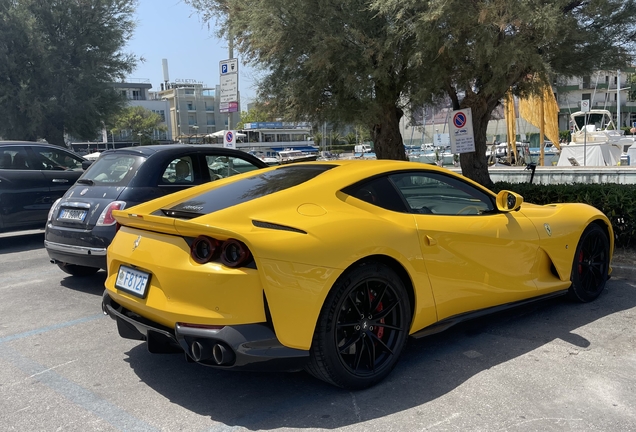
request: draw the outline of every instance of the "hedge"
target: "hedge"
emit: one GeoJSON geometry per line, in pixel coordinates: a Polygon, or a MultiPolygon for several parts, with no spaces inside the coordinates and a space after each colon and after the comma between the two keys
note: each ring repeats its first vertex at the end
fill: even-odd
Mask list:
{"type": "Polygon", "coordinates": [[[550,185],[523,183],[496,182],[492,188],[495,193],[501,190],[511,190],[523,196],[524,201],[541,205],[553,203],[579,202],[588,204],[597,208],[605,214],[612,224],[615,236],[615,247],[636,247],[636,185],[616,184],[556,184],[550,185]]]}

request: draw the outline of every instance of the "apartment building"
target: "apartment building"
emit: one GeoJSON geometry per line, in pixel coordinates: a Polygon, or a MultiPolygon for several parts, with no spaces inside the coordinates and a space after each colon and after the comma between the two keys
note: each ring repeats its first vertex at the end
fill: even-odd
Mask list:
{"type": "MultiPolygon", "coordinates": [[[[170,107],[169,102],[157,97],[157,93],[151,91],[152,85],[148,80],[131,80],[123,83],[114,83],[113,87],[123,95],[127,100],[129,106],[140,106],[158,114],[162,118],[162,122],[166,127],[166,131],[155,130],[151,138],[156,141],[163,142],[171,142],[174,137],[171,118],[169,117],[170,107]]],[[[130,135],[130,131],[124,131],[115,134],[114,141],[129,141],[131,142],[138,141],[138,138],[130,135]]]]}
{"type": "Polygon", "coordinates": [[[186,80],[176,80],[172,82],[165,82],[161,84],[161,90],[153,96],[169,104],[167,112],[170,119],[171,134],[177,142],[201,142],[208,135],[220,130],[229,129],[236,126],[240,119],[240,112],[236,111],[232,113],[221,112],[219,98],[215,96],[220,94],[220,86],[210,87],[198,81],[188,79],[186,80]]]}
{"type": "Polygon", "coordinates": [[[589,75],[567,79],[560,77],[553,81],[553,89],[560,109],[559,118],[559,130],[567,130],[570,126],[570,114],[581,110],[581,100],[590,100],[590,109],[606,109],[612,113],[615,124],[619,127],[630,127],[636,120],[636,103],[630,81],[631,76],[636,72],[636,68],[631,67],[624,70],[604,71],[599,71],[589,75]],[[620,112],[620,119],[617,118],[620,112]]]}

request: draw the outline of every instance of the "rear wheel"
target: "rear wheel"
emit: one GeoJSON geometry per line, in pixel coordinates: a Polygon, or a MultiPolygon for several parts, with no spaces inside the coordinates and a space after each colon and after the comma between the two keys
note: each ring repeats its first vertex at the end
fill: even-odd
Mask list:
{"type": "Polygon", "coordinates": [[[65,272],[71,275],[80,277],[85,276],[89,276],[93,275],[101,269],[97,268],[64,263],[58,262],[57,264],[60,269],[65,272]]]}
{"type": "Polygon", "coordinates": [[[574,258],[571,278],[572,284],[569,290],[570,297],[581,302],[588,302],[597,298],[603,290],[608,279],[609,263],[610,256],[609,251],[609,241],[604,230],[594,223],[585,229],[579,241],[574,258]]]}
{"type": "Polygon", "coordinates": [[[406,342],[411,322],[411,311],[407,291],[401,279],[386,265],[375,262],[369,262],[352,269],[336,283],[326,300],[318,320],[310,353],[310,359],[307,369],[314,376],[337,386],[353,389],[366,388],[380,381],[389,374],[397,362],[406,342]]]}

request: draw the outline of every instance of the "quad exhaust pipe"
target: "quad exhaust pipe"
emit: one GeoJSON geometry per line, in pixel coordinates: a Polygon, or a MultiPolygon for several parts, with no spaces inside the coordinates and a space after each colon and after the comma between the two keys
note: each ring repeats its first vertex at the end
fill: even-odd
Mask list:
{"type": "Polygon", "coordinates": [[[222,344],[218,343],[212,343],[212,344],[204,342],[194,341],[191,345],[192,358],[197,362],[207,361],[211,359],[218,365],[225,365],[230,363],[233,361],[234,357],[233,353],[222,344]]]}

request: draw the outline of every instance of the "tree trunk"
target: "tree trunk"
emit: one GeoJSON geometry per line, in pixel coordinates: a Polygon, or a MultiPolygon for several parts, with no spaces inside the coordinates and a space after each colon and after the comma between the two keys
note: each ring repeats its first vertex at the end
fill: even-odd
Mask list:
{"type": "Polygon", "coordinates": [[[62,123],[61,123],[51,121],[47,123],[43,136],[49,144],[54,144],[59,146],[66,147],[66,143],[64,141],[64,128],[62,123]]]}
{"type": "Polygon", "coordinates": [[[372,125],[371,130],[371,134],[377,159],[407,160],[402,138],[399,127],[399,123],[403,113],[401,109],[393,105],[388,108],[382,110],[381,118],[378,119],[378,123],[372,125]]]}
{"type": "Polygon", "coordinates": [[[490,188],[494,185],[489,174],[486,153],[486,137],[487,127],[493,110],[496,103],[490,104],[478,95],[472,95],[465,98],[462,102],[462,109],[467,108],[471,108],[475,146],[475,152],[465,153],[460,154],[460,163],[463,175],[468,178],[486,187],[490,188]],[[489,105],[493,105],[491,109],[489,105]]]}

